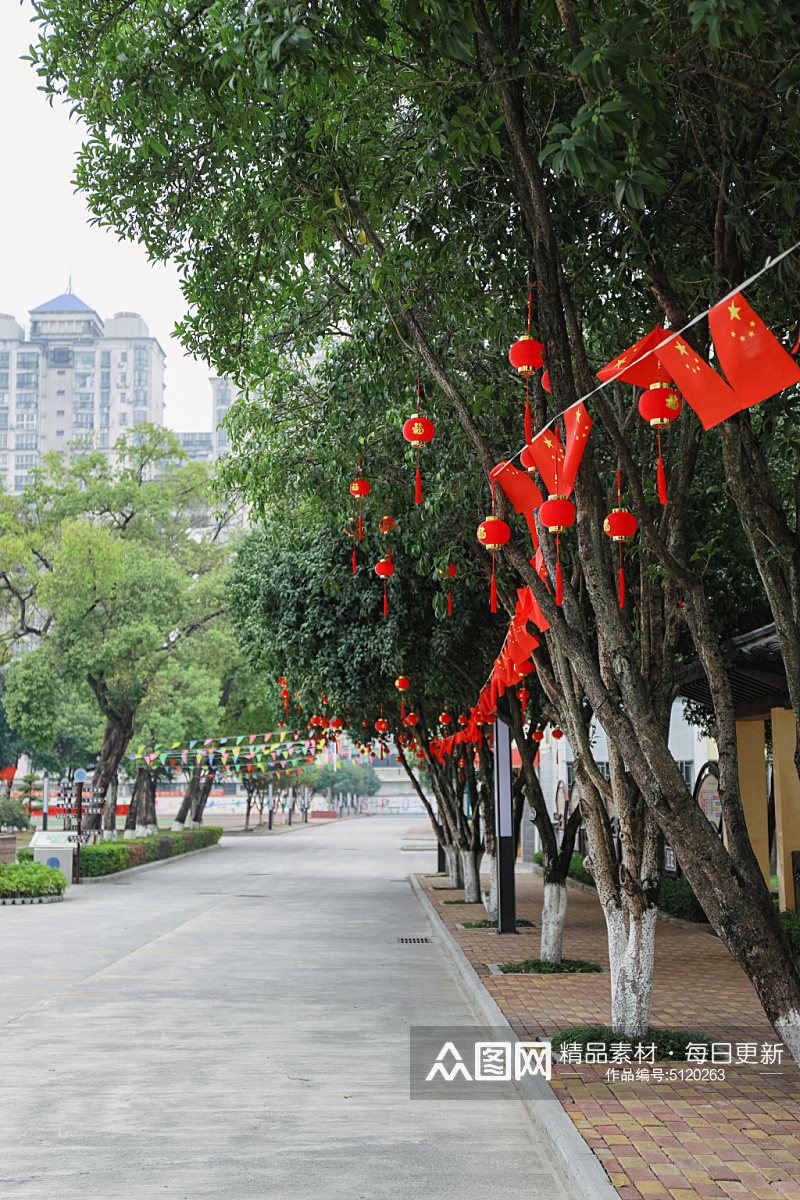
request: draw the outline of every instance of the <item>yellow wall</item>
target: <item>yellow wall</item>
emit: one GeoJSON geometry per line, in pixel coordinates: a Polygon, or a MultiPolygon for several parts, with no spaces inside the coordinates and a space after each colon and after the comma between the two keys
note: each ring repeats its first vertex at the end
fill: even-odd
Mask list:
{"type": "Polygon", "coordinates": [[[778,708],[772,710],[772,724],[777,860],[779,887],[779,901],[781,909],[795,909],[795,897],[791,866],[791,851],[800,851],[800,784],[794,762],[796,739],[795,715],[791,709],[778,708]]]}

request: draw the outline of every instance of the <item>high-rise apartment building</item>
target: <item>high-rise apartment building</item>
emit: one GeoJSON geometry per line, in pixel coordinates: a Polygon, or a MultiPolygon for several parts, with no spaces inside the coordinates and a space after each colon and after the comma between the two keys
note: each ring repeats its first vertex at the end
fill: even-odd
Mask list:
{"type": "Polygon", "coordinates": [[[54,450],[64,450],[77,439],[89,439],[101,449],[110,449],[121,434],[137,423],[147,421],[161,426],[164,418],[164,351],[137,313],[121,312],[105,321],[70,290],[30,311],[29,337],[12,315],[0,314],[0,482],[5,490],[22,490],[29,481],[30,472],[41,454],[54,450]]]}

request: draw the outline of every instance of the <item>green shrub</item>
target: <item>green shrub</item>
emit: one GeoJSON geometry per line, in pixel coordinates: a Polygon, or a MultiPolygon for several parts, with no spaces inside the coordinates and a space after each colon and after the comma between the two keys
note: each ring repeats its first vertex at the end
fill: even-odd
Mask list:
{"type": "Polygon", "coordinates": [[[0,897],[8,898],[15,897],[33,897],[63,894],[68,882],[65,876],[59,869],[33,862],[24,862],[15,864],[0,865],[0,897]]]}
{"type": "Polygon", "coordinates": [[[29,862],[33,862],[34,860],[32,851],[27,847],[23,847],[17,850],[16,857],[18,863],[29,862]]]}
{"type": "Polygon", "coordinates": [[[32,828],[25,806],[21,800],[9,797],[6,792],[0,798],[0,828],[5,827],[10,829],[25,830],[32,828]]]}
{"type": "Polygon", "coordinates": [[[640,1041],[643,1046],[655,1045],[655,1059],[681,1061],[685,1059],[689,1043],[705,1045],[710,1050],[711,1042],[704,1034],[651,1028],[642,1038],[629,1038],[614,1032],[610,1026],[603,1027],[574,1027],[555,1034],[552,1039],[553,1062],[557,1062],[557,1055],[563,1045],[576,1045],[585,1050],[587,1043],[604,1043],[607,1050],[609,1045],[624,1042],[632,1043],[635,1047],[640,1041]]]}
{"type": "Polygon", "coordinates": [[[779,912],[779,919],[791,943],[797,952],[800,953],[800,913],[789,910],[779,912]]]}
{"type": "Polygon", "coordinates": [[[661,881],[658,899],[658,908],[670,915],[698,923],[707,923],[707,918],[691,887],[684,878],[673,878],[664,876],[661,881]]]}
{"type": "Polygon", "coordinates": [[[80,867],[81,875],[89,877],[109,875],[125,869],[128,860],[127,845],[123,843],[102,842],[94,845],[88,845],[81,848],[80,857],[80,867]]]}
{"type": "Polygon", "coordinates": [[[502,973],[544,974],[579,973],[601,973],[604,969],[598,964],[584,960],[574,960],[563,958],[558,963],[540,959],[533,959],[497,964],[502,973]]]}
{"type": "MultiPolygon", "coordinates": [[[[664,877],[661,882],[658,900],[659,909],[670,915],[698,923],[707,923],[707,918],[689,883],[683,878],[664,877]]],[[[596,886],[593,877],[583,868],[583,856],[574,852],[568,872],[569,877],[594,887],[596,886]]],[[[534,862],[542,865],[543,855],[541,850],[534,855],[534,862]]]]}
{"type": "Polygon", "coordinates": [[[216,844],[224,832],[221,827],[203,827],[194,831],[161,833],[156,836],[113,843],[109,842],[84,847],[81,852],[81,874],[88,876],[106,875],[152,862],[159,861],[197,849],[216,844]]]}

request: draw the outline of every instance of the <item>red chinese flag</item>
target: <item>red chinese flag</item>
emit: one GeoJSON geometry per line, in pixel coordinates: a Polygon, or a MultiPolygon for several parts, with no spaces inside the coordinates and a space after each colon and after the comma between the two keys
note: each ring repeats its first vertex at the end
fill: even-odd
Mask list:
{"type": "Polygon", "coordinates": [[[697,414],[706,430],[748,405],[750,400],[739,397],[709,365],[680,337],[676,337],[658,350],[658,357],[672,374],[675,383],[689,404],[697,414]]]}
{"type": "Polygon", "coordinates": [[[564,459],[564,453],[557,428],[551,425],[541,432],[530,444],[529,448],[530,454],[550,494],[560,492],[556,485],[560,480],[564,459]]]}
{"type": "Polygon", "coordinates": [[[508,462],[502,462],[493,469],[490,475],[492,481],[498,483],[517,513],[525,517],[534,543],[534,547],[538,546],[538,535],[535,524],[534,511],[542,504],[543,500],[539,489],[526,471],[520,470],[508,462]]]}
{"type": "Polygon", "coordinates": [[[795,360],[782,346],[741,294],[737,293],[731,298],[712,308],[709,315],[709,325],[717,354],[726,377],[734,391],[744,402],[739,407],[750,407],[776,394],[792,384],[800,382],[800,368],[795,360]]]}
{"type": "Polygon", "coordinates": [[[604,382],[615,378],[648,389],[656,381],[668,382],[663,369],[652,353],[655,347],[668,336],[667,332],[657,325],[653,330],[642,338],[607,365],[597,372],[597,377],[604,382]]]}
{"type": "Polygon", "coordinates": [[[566,434],[566,445],[562,469],[559,475],[559,487],[561,494],[565,494],[565,487],[572,491],[584,449],[592,426],[592,422],[582,402],[567,409],[563,415],[566,434]]]}

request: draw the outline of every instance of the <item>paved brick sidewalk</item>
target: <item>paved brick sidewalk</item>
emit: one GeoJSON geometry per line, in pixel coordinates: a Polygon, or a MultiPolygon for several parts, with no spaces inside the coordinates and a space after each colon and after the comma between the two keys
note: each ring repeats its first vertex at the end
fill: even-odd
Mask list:
{"type": "MultiPolygon", "coordinates": [[[[800,1197],[800,1074],[791,1060],[778,1064],[726,1066],[724,1081],[607,1082],[605,1066],[555,1064],[552,1084],[565,1109],[605,1167],[623,1200],[645,1200],[658,1196],[687,1200],[725,1196],[741,1200],[776,1200],[780,1197],[800,1197]]],[[[721,943],[711,934],[664,920],[658,922],[652,1024],[705,1034],[713,1040],[734,1043],[775,1043],[775,1036],[746,977],[721,943]]],[[[550,1035],[573,1026],[609,1024],[610,992],[608,974],[539,976],[491,975],[486,964],[539,956],[539,930],[501,937],[490,931],[457,930],[456,924],[486,917],[482,905],[444,904],[464,893],[442,890],[443,878],[420,878],[442,918],[484,981],[485,985],[519,1035],[550,1035]]],[[[570,887],[564,951],[566,957],[590,959],[608,968],[605,922],[595,895],[570,887]]],[[[517,874],[517,915],[539,923],[543,887],[538,876],[517,874]]]]}

